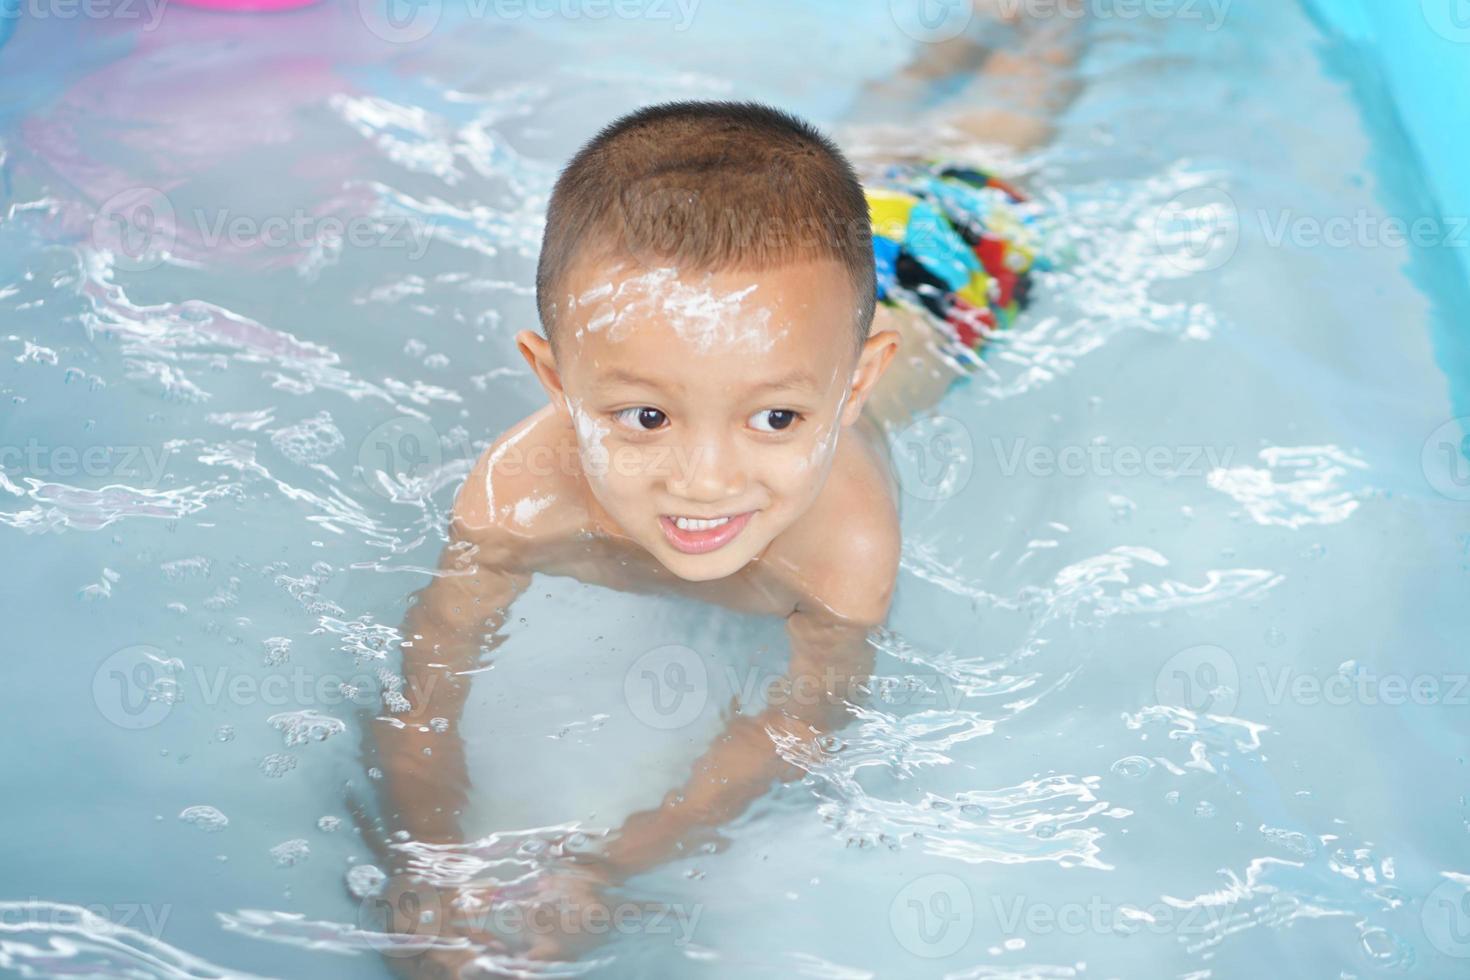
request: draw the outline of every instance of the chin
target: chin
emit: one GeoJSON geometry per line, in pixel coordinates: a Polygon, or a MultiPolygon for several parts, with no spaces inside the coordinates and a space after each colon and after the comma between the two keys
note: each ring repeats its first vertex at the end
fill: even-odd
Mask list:
{"type": "Polygon", "coordinates": [[[727,556],[718,552],[705,555],[687,555],[673,550],[671,556],[660,561],[673,574],[686,581],[695,582],[717,580],[736,573],[748,563],[751,558],[727,556]]]}

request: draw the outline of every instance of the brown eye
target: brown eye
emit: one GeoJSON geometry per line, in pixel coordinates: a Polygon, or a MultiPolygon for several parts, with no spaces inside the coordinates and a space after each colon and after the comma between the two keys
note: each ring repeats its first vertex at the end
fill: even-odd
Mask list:
{"type": "Polygon", "coordinates": [[[780,410],[763,410],[754,414],[751,418],[750,424],[755,428],[761,431],[781,431],[787,429],[798,418],[798,413],[793,410],[778,409],[780,410]]]}
{"type": "Polygon", "coordinates": [[[616,413],[616,418],[625,425],[640,431],[652,431],[660,428],[667,417],[663,412],[655,408],[645,406],[626,409],[616,413]]]}

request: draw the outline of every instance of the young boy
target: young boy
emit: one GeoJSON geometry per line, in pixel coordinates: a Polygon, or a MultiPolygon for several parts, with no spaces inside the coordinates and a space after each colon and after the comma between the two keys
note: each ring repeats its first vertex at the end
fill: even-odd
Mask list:
{"type": "MultiPolygon", "coordinates": [[[[593,852],[572,854],[537,886],[537,899],[595,904],[603,887],[675,856],[700,833],[733,818],[773,783],[802,775],[777,748],[813,742],[842,724],[873,659],[866,633],[884,621],[892,600],[900,552],[898,483],[889,462],[884,435],[941,395],[979,339],[1016,312],[1030,257],[977,226],[961,240],[953,220],[929,221],[926,207],[965,224],[958,192],[995,183],[969,171],[935,168],[905,172],[905,184],[866,190],[837,145],[797,118],[760,104],[681,102],[644,108],[607,126],[565,167],[551,198],[537,277],[537,306],[546,335],[523,329],[516,345],[547,394],[548,404],[501,435],[478,461],[458,494],[441,571],[407,615],[403,648],[408,710],[374,723],[386,818],[414,847],[399,846],[387,895],[389,908],[421,908],[436,856],[461,841],[471,779],[462,747],[429,719],[457,724],[486,635],[496,635],[513,601],[537,571],[625,590],[671,592],[747,612],[782,616],[790,641],[790,689],[823,692],[733,719],[661,805],[632,815],[593,852]]],[[[480,952],[505,949],[505,938],[465,923],[504,896],[460,884],[454,900],[431,897],[442,916],[390,924],[435,941],[432,950],[395,963],[411,975],[454,975],[480,952]]],[[[529,957],[570,957],[593,936],[540,931],[510,951],[529,957]]]]}

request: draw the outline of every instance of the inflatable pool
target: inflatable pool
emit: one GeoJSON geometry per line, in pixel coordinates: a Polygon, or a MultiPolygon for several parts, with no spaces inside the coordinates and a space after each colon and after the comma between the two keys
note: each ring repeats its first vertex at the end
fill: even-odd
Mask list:
{"type": "MultiPolygon", "coordinates": [[[[1460,0],[1410,0],[1394,4],[1369,0],[1308,0],[1307,5],[1327,32],[1358,50],[1369,67],[1376,69],[1418,157],[1426,181],[1445,217],[1470,215],[1470,171],[1464,164],[1470,156],[1470,128],[1464,124],[1463,99],[1448,97],[1470,85],[1470,6],[1460,0]]],[[[1470,246],[1456,250],[1463,269],[1470,274],[1470,246]]]]}

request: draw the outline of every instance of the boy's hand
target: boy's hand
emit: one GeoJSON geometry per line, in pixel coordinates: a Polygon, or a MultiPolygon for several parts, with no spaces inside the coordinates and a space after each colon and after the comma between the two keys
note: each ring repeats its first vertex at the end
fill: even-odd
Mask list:
{"type": "Polygon", "coordinates": [[[583,866],[573,869],[557,870],[534,882],[519,921],[527,946],[524,955],[532,960],[573,962],[605,942],[612,931],[613,907],[606,892],[615,882],[605,869],[591,866],[583,866]]]}
{"type": "MultiPolygon", "coordinates": [[[[861,681],[871,675],[874,651],[867,638],[869,624],[821,612],[799,611],[786,619],[791,648],[785,687],[793,695],[752,715],[735,715],[705,753],[693,763],[690,779],[669,794],[659,806],[632,814],[604,845],[605,859],[618,875],[637,875],[684,854],[715,835],[717,828],[740,813],[776,781],[790,782],[807,772],[802,760],[821,757],[820,738],[841,728],[848,718],[848,707],[862,696],[861,681]]],[[[887,596],[881,598],[886,613],[887,596]]]]}

